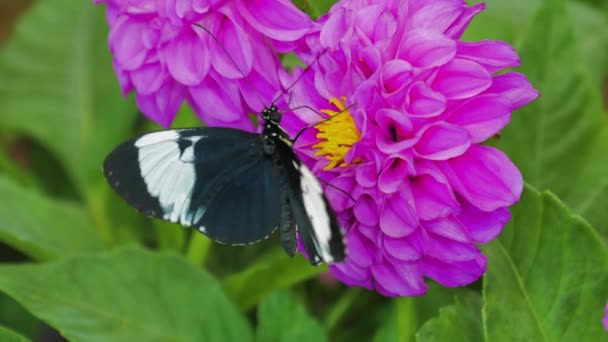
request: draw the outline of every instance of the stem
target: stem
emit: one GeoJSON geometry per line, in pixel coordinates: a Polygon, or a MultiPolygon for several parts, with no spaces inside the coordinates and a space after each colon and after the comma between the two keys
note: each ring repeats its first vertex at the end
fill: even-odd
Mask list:
{"type": "Polygon", "coordinates": [[[187,247],[186,254],[187,259],[196,265],[203,265],[207,259],[210,249],[212,241],[204,235],[194,231],[192,233],[187,247]]]}
{"type": "Polygon", "coordinates": [[[90,215],[102,240],[111,246],[114,242],[114,234],[107,216],[107,209],[105,203],[106,197],[106,193],[105,193],[97,187],[93,187],[93,189],[85,192],[86,200],[90,215]]]}
{"type": "Polygon", "coordinates": [[[346,292],[346,294],[342,296],[329,312],[325,319],[325,327],[328,332],[334,329],[339,322],[357,297],[362,291],[358,288],[349,288],[346,292]]]}

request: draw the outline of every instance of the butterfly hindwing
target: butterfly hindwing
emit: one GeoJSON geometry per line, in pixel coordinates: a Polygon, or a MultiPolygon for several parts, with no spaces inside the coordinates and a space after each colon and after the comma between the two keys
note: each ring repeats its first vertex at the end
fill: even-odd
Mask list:
{"type": "Polygon", "coordinates": [[[260,135],[228,128],[197,128],[191,129],[161,131],[147,134],[122,144],[109,155],[104,163],[104,172],[110,184],[128,203],[148,215],[186,226],[194,226],[214,240],[229,244],[244,244],[256,242],[270,235],[277,226],[280,218],[280,183],[272,160],[263,156],[260,135]]]}
{"type": "Polygon", "coordinates": [[[279,157],[284,165],[290,204],[298,227],[299,233],[311,263],[315,266],[321,262],[329,263],[342,261],[345,257],[345,249],[342,235],[334,213],[326,198],[319,182],[308,167],[302,164],[291,148],[284,144],[279,150],[279,157]]]}

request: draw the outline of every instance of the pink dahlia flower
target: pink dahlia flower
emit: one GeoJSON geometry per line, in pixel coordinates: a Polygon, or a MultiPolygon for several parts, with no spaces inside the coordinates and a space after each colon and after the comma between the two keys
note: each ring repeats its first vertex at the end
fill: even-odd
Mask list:
{"type": "Polygon", "coordinates": [[[250,129],[254,129],[247,113],[261,111],[262,104],[258,96],[268,105],[280,87],[278,71],[281,66],[276,52],[287,52],[293,49],[296,42],[313,29],[314,24],[307,15],[301,12],[288,0],[112,0],[93,0],[97,3],[106,2],[108,20],[110,27],[109,44],[113,57],[113,64],[124,94],[135,90],[138,107],[149,118],[166,127],[170,125],[184,100],[190,104],[200,118],[209,125],[217,125],[250,129]],[[223,51],[207,32],[193,25],[198,23],[212,32],[229,53],[223,51]]]}
{"type": "Polygon", "coordinates": [[[332,273],[345,284],[376,290],[385,296],[405,296],[420,295],[426,292],[425,276],[446,286],[463,286],[476,280],[485,272],[487,260],[476,245],[494,240],[510,217],[507,207],[518,201],[523,187],[522,175],[503,152],[481,144],[495,135],[509,122],[512,111],[532,101],[539,94],[523,75],[515,72],[497,73],[503,69],[519,65],[519,58],[512,47],[501,41],[462,42],[460,37],[472,18],[484,8],[483,4],[468,7],[463,0],[429,0],[388,1],[347,0],[337,3],[320,21],[320,30],[306,37],[307,47],[299,49],[300,56],[313,67],[293,89],[292,107],[307,106],[324,113],[325,121],[314,110],[300,109],[282,121],[292,134],[307,124],[318,124],[300,137],[296,147],[318,176],[331,185],[326,187],[326,192],[342,223],[347,237],[347,261],[331,266],[332,273]]]}

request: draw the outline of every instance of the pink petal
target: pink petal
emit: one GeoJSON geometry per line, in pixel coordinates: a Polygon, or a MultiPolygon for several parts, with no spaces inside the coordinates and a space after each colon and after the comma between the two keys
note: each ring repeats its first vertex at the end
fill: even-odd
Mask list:
{"type": "Polygon", "coordinates": [[[448,37],[455,38],[460,38],[472,20],[476,15],[484,10],[486,6],[485,3],[479,3],[464,10],[459,17],[445,32],[448,37]]]}
{"type": "Polygon", "coordinates": [[[361,267],[368,267],[372,265],[377,248],[374,244],[370,241],[355,228],[353,230],[348,232],[347,239],[347,253],[349,262],[351,262],[361,267]]]}
{"type": "Polygon", "coordinates": [[[172,76],[179,82],[187,86],[196,86],[205,78],[209,70],[210,64],[209,53],[209,49],[197,35],[191,33],[187,33],[176,37],[163,49],[168,69],[172,76]]]}
{"type": "Polygon", "coordinates": [[[370,226],[374,226],[378,224],[379,220],[379,216],[378,205],[376,201],[372,196],[368,194],[363,194],[358,200],[354,208],[354,214],[358,221],[366,225],[370,226]]]}
{"type": "Polygon", "coordinates": [[[402,183],[407,180],[409,166],[408,161],[402,158],[395,157],[391,157],[386,160],[383,168],[378,178],[378,188],[384,193],[388,194],[396,192],[399,188],[402,183]]]}
{"type": "Polygon", "coordinates": [[[146,23],[132,19],[128,16],[122,15],[118,19],[110,31],[109,36],[110,47],[115,59],[122,69],[130,71],[138,68],[143,64],[148,52],[144,45],[142,38],[147,28],[146,23]]]}
{"type": "Polygon", "coordinates": [[[131,72],[131,79],[139,95],[150,95],[155,92],[164,84],[169,80],[169,76],[159,63],[150,63],[142,66],[138,69],[131,72]]]}
{"type": "MultiPolygon", "coordinates": [[[[216,36],[219,41],[226,51],[217,45],[217,41],[209,40],[209,50],[211,57],[211,63],[214,69],[222,76],[233,79],[246,77],[252,70],[254,58],[251,35],[247,35],[243,28],[227,17],[219,19],[221,24],[217,25],[216,36]],[[235,62],[238,67],[235,66],[235,62]]],[[[262,45],[264,43],[254,40],[254,43],[262,45]]],[[[265,48],[260,45],[260,49],[265,48]]]]}
{"type": "Polygon", "coordinates": [[[459,210],[459,205],[449,187],[445,184],[438,182],[432,177],[427,175],[416,177],[411,183],[412,190],[415,203],[416,211],[420,219],[425,220],[431,220],[446,216],[455,213],[459,210]]]}
{"type": "Polygon", "coordinates": [[[459,42],[457,56],[469,60],[476,62],[483,66],[491,73],[501,70],[505,68],[519,66],[520,64],[520,60],[514,48],[510,45],[501,41],[495,41],[486,40],[479,42],[459,42]]]}
{"type": "Polygon", "coordinates": [[[407,33],[402,42],[399,48],[398,57],[408,61],[412,66],[420,68],[432,68],[444,65],[453,59],[456,54],[457,47],[456,42],[436,32],[428,30],[414,30],[407,33]]]}
{"type": "Polygon", "coordinates": [[[445,123],[440,123],[427,127],[420,132],[421,136],[414,149],[417,155],[423,158],[431,160],[445,160],[456,157],[462,154],[468,149],[471,144],[471,135],[464,129],[458,126],[445,123]]]}
{"type": "Polygon", "coordinates": [[[459,262],[468,261],[475,258],[481,251],[471,242],[465,243],[454,240],[429,232],[429,238],[426,242],[426,255],[430,257],[438,259],[445,262],[459,262]]]}
{"type": "Polygon", "coordinates": [[[442,93],[447,99],[462,99],[472,97],[482,92],[490,87],[492,83],[491,75],[480,65],[474,62],[462,59],[456,58],[439,69],[432,87],[437,91],[442,93]]]}
{"type": "Polygon", "coordinates": [[[500,95],[510,102],[511,111],[517,109],[531,102],[539,96],[539,92],[534,88],[525,75],[515,72],[509,72],[494,77],[493,80],[492,86],[486,90],[486,93],[495,93],[500,95]]]}
{"type": "Polygon", "coordinates": [[[431,30],[435,30],[439,33],[444,33],[455,21],[465,9],[465,5],[466,4],[452,1],[447,2],[445,1],[429,1],[427,4],[414,13],[411,19],[411,26],[414,28],[425,28],[431,30]]]}
{"type": "Polygon", "coordinates": [[[325,194],[333,209],[338,212],[345,210],[352,207],[355,204],[351,198],[346,194],[350,194],[352,197],[353,190],[356,185],[355,179],[351,176],[345,175],[341,175],[331,180],[330,184],[333,186],[325,186],[325,194]]]}
{"type": "Polygon", "coordinates": [[[158,123],[165,128],[169,128],[179,109],[185,97],[185,89],[180,85],[175,82],[170,82],[164,86],[157,92],[154,94],[146,96],[137,94],[136,99],[138,107],[145,116],[158,123]]]}
{"type": "Polygon", "coordinates": [[[395,265],[387,261],[370,266],[376,285],[376,289],[382,294],[386,296],[415,296],[424,294],[427,289],[418,265],[414,264],[400,263],[395,265]]]}
{"type": "Polygon", "coordinates": [[[460,221],[467,229],[473,240],[478,243],[486,243],[496,238],[502,230],[511,217],[509,210],[505,207],[501,207],[493,211],[489,212],[482,211],[465,201],[463,201],[463,210],[458,217],[460,221]]]}
{"type": "Polygon", "coordinates": [[[368,163],[358,165],[355,170],[356,178],[358,184],[364,187],[371,187],[376,185],[378,177],[380,171],[376,162],[370,162],[368,163]]]}
{"type": "Polygon", "coordinates": [[[428,118],[440,115],[446,109],[446,99],[440,92],[436,92],[425,83],[423,82],[418,82],[411,87],[407,96],[407,113],[416,118],[428,118]]]}
{"type": "Polygon", "coordinates": [[[238,85],[235,81],[224,80],[221,84],[212,77],[207,77],[200,85],[190,88],[190,93],[200,112],[197,112],[203,120],[210,118],[215,118],[225,122],[229,122],[236,121],[245,116],[240,97],[238,85]]]}
{"type": "Polygon", "coordinates": [[[412,66],[408,62],[401,60],[391,60],[384,64],[380,73],[380,80],[383,87],[386,93],[394,93],[405,87],[410,80],[412,76],[412,66]]]}
{"type": "Polygon", "coordinates": [[[414,145],[417,139],[413,134],[413,126],[406,114],[392,109],[381,109],[376,112],[376,120],[381,132],[381,133],[376,136],[376,142],[380,151],[389,154],[400,152],[414,145]]]}
{"type": "Polygon", "coordinates": [[[456,125],[460,126],[469,132],[473,143],[483,142],[497,133],[509,123],[511,115],[509,103],[499,96],[491,94],[486,94],[474,98],[468,101],[451,113],[447,119],[447,121],[456,125]]]}
{"type": "Polygon", "coordinates": [[[485,146],[472,145],[466,153],[441,164],[442,169],[448,178],[453,188],[475,206],[484,211],[493,211],[500,207],[509,206],[517,202],[523,189],[523,179],[520,172],[504,153],[496,149],[485,146]]]}
{"type": "Polygon", "coordinates": [[[320,35],[320,42],[323,47],[336,48],[341,41],[348,26],[346,21],[347,19],[343,10],[341,9],[333,13],[324,24],[321,30],[320,35]]]}
{"type": "Polygon", "coordinates": [[[449,216],[429,221],[425,221],[423,224],[424,228],[429,232],[442,237],[455,241],[467,244],[472,244],[472,241],[468,233],[467,227],[463,225],[460,221],[453,216],[449,216]]]}
{"type": "Polygon", "coordinates": [[[419,240],[418,234],[415,233],[403,238],[392,238],[386,235],[383,240],[383,245],[387,253],[393,257],[399,260],[404,261],[408,261],[412,262],[421,259],[423,254],[423,242],[419,240]]]}
{"type": "Polygon", "coordinates": [[[330,269],[333,275],[339,280],[345,284],[351,286],[358,286],[366,288],[370,290],[374,290],[374,283],[372,275],[369,268],[360,267],[353,263],[348,261],[348,259],[344,262],[330,265],[330,269]]]}
{"type": "Polygon", "coordinates": [[[467,285],[479,279],[485,272],[487,263],[487,259],[483,254],[479,253],[475,258],[476,259],[460,262],[446,262],[430,257],[424,258],[420,268],[424,270],[424,275],[447,287],[454,287],[467,285]]]}
{"type": "Polygon", "coordinates": [[[394,194],[389,200],[385,201],[380,218],[379,224],[382,232],[388,236],[395,238],[402,238],[409,235],[415,231],[418,225],[418,222],[413,209],[413,206],[406,202],[399,194],[394,194]]]}
{"type": "Polygon", "coordinates": [[[266,0],[248,0],[239,3],[239,12],[248,22],[252,26],[267,37],[281,41],[294,41],[301,38],[313,28],[313,24],[310,18],[306,14],[302,12],[289,0],[276,0],[271,2],[266,0]]]}

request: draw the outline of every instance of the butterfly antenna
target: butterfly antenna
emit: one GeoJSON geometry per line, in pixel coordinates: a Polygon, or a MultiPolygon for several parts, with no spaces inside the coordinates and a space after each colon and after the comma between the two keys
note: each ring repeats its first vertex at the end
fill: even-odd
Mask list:
{"type": "Polygon", "coordinates": [[[302,106],[294,108],[294,109],[303,108],[307,108],[312,110],[316,113],[322,116],[325,119],[313,124],[309,124],[305,126],[298,132],[293,140],[292,141],[294,145],[298,139],[303,133],[305,130],[313,127],[321,123],[331,120],[337,116],[346,112],[354,106],[357,104],[353,103],[336,114],[335,115],[328,118],[315,111],[315,110],[307,106],[302,106]]]}
{"type": "Polygon", "coordinates": [[[235,67],[239,71],[243,77],[245,81],[254,92],[258,100],[264,109],[268,107],[261,98],[258,93],[256,89],[247,76],[242,70],[224,46],[214,34],[208,29],[202,25],[198,23],[193,23],[193,25],[201,29],[210,35],[212,39],[216,42],[228,57],[231,62],[235,67]]]}
{"type": "Polygon", "coordinates": [[[310,68],[315,64],[316,64],[319,59],[325,52],[324,50],[322,53],[315,57],[314,61],[303,70],[301,74],[297,77],[295,81],[294,81],[285,89],[272,101],[272,105],[274,105],[279,99],[296,85],[303,77],[310,68]]]}
{"type": "Polygon", "coordinates": [[[319,179],[320,182],[325,184],[328,187],[330,187],[342,193],[346,196],[350,198],[353,202],[354,203],[356,203],[356,201],[349,193],[342,189],[328,182],[321,179],[319,179]]]}

